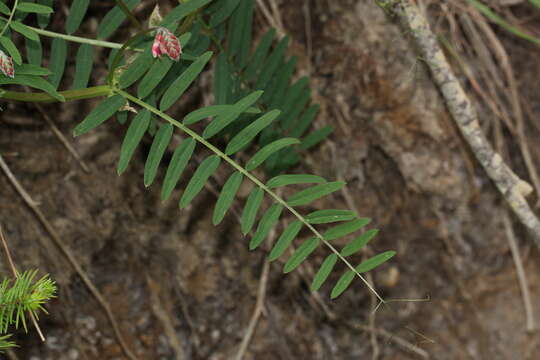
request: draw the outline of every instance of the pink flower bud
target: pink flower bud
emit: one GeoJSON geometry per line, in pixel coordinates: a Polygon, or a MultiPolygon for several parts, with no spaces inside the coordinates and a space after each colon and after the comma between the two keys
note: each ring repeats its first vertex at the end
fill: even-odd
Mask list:
{"type": "Polygon", "coordinates": [[[2,51],[0,49],[0,71],[6,76],[11,77],[9,78],[14,78],[14,68],[12,58],[8,56],[2,51]]]}
{"type": "Polygon", "coordinates": [[[154,58],[159,57],[164,54],[166,54],[174,61],[178,61],[182,52],[181,46],[179,41],[174,34],[167,29],[162,27],[159,27],[156,32],[156,34],[152,48],[152,54],[154,58]]]}

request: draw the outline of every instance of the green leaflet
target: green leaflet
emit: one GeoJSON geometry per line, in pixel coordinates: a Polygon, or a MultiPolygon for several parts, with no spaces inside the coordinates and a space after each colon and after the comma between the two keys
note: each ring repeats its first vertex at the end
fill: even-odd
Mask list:
{"type": "Polygon", "coordinates": [[[20,75],[28,75],[45,76],[50,74],[50,72],[48,69],[30,64],[23,64],[19,65],[14,65],[15,70],[15,74],[20,75]]]}
{"type": "Polygon", "coordinates": [[[222,190],[216,203],[213,215],[212,221],[214,225],[218,225],[223,219],[226,213],[230,207],[239,188],[241,184],[243,179],[243,175],[239,172],[234,172],[228,179],[224,185],[222,190]]]}
{"type": "Polygon", "coordinates": [[[300,149],[307,150],[316,145],[326,138],[326,137],[332,133],[334,129],[330,126],[326,126],[317,130],[316,130],[308,135],[304,138],[302,140],[302,144],[300,145],[300,149]]]}
{"type": "Polygon", "coordinates": [[[287,62],[277,76],[269,94],[269,103],[271,108],[276,107],[281,108],[281,104],[283,104],[287,92],[286,90],[290,80],[294,72],[297,60],[296,56],[292,56],[287,62]]]}
{"type": "Polygon", "coordinates": [[[22,64],[22,59],[20,54],[17,48],[10,38],[4,36],[0,36],[0,44],[5,48],[8,53],[13,59],[14,62],[19,65],[22,64]]]}
{"type": "Polygon", "coordinates": [[[295,138],[282,138],[271,143],[265,146],[261,149],[246,163],[246,168],[249,172],[253,170],[266,160],[269,156],[286,147],[294,144],[298,144],[301,142],[295,138]]]}
{"type": "Polygon", "coordinates": [[[144,173],[144,184],[146,187],[150,186],[153,182],[157,173],[158,168],[162,158],[169,143],[173,133],[173,124],[165,124],[160,127],[155,136],[149,152],[147,160],[145,164],[144,173]]]}
{"type": "Polygon", "coordinates": [[[238,64],[238,69],[243,69],[247,62],[251,46],[253,15],[255,2],[252,0],[243,0],[236,9],[229,24],[235,24],[229,26],[229,37],[228,48],[230,56],[235,57],[238,64]]]}
{"type": "Polygon", "coordinates": [[[241,218],[241,225],[242,233],[245,235],[250,231],[255,221],[256,216],[264,196],[264,190],[256,186],[251,192],[245,204],[241,218]]]}
{"type": "Polygon", "coordinates": [[[312,123],[320,108],[319,104],[314,104],[309,107],[303,114],[302,116],[295,125],[291,131],[291,135],[298,138],[302,136],[312,123]]]}
{"type": "Polygon", "coordinates": [[[268,31],[264,35],[258,45],[250,60],[245,72],[245,80],[249,81],[254,79],[260,67],[264,64],[264,60],[268,53],[273,39],[275,35],[275,29],[272,28],[268,31]]]}
{"type": "Polygon", "coordinates": [[[120,89],[126,88],[130,86],[135,82],[142,77],[151,66],[154,60],[149,49],[143,53],[138,55],[136,59],[128,66],[126,70],[122,72],[118,81],[120,89]]]}
{"type": "Polygon", "coordinates": [[[191,0],[181,4],[176,7],[165,16],[161,22],[161,26],[166,27],[173,31],[176,27],[175,23],[177,23],[185,17],[190,14],[201,8],[213,0],[191,0]]]}
{"type": "Polygon", "coordinates": [[[161,111],[165,111],[175,103],[183,94],[204,68],[212,56],[212,51],[207,51],[196,59],[172,84],[163,95],[159,107],[161,111]]]}
{"type": "Polygon", "coordinates": [[[322,264],[315,276],[312,283],[311,288],[312,291],[318,291],[322,285],[326,280],[333,269],[339,257],[335,254],[329,254],[322,264]]]}
{"type": "Polygon", "coordinates": [[[379,230],[377,229],[372,229],[367,231],[358,237],[348,244],[341,250],[340,254],[345,257],[354,254],[367,244],[372,238],[376,236],[379,230]]]}
{"type": "Polygon", "coordinates": [[[312,237],[301,244],[287,261],[284,267],[284,273],[288,273],[292,271],[297,267],[304,261],[305,261],[310,254],[315,250],[316,250],[320,242],[320,240],[316,237],[312,237]]]}
{"type": "Polygon", "coordinates": [[[52,39],[51,52],[49,66],[51,73],[48,78],[49,82],[57,89],[59,85],[64,73],[65,66],[67,54],[67,42],[63,39],[57,38],[52,39]]]}
{"type": "MultiPolygon", "coordinates": [[[[114,8],[109,11],[101,21],[98,27],[97,32],[97,39],[103,39],[108,37],[114,33],[122,23],[125,20],[126,16],[119,6],[115,6],[114,8]]],[[[123,0],[129,10],[133,10],[136,5],[141,2],[139,0],[123,0]]]]}
{"type": "Polygon", "coordinates": [[[261,91],[255,91],[238,101],[229,112],[220,115],[215,118],[205,129],[203,133],[203,138],[207,139],[215,135],[224,128],[232,122],[237,119],[240,114],[245,111],[259,99],[263,92],[261,91]]]}
{"type": "Polygon", "coordinates": [[[241,149],[250,143],[262,130],[268,126],[279,116],[280,112],[279,110],[273,110],[260,117],[242,130],[236,135],[232,139],[228,144],[225,151],[226,154],[229,155],[233,154],[241,149]]]}
{"type": "Polygon", "coordinates": [[[164,94],[161,100],[160,105],[160,110],[165,111],[176,102],[178,98],[180,98],[190,85],[194,81],[210,59],[213,53],[210,50],[199,57],[181,74],[179,78],[174,81],[164,94]]]}
{"type": "MultiPolygon", "coordinates": [[[[308,78],[304,76],[295,82],[286,92],[284,96],[284,100],[281,107],[283,111],[284,116],[295,106],[297,106],[299,98],[303,93],[306,89],[309,93],[309,83],[308,78]]],[[[282,119],[285,123],[287,121],[282,119]]]]}
{"type": "Polygon", "coordinates": [[[233,12],[239,4],[240,0],[223,0],[221,5],[213,14],[210,20],[210,26],[213,28],[220,24],[228,18],[233,12]]]}
{"type": "Polygon", "coordinates": [[[197,169],[188,184],[180,201],[180,208],[185,208],[200,191],[208,179],[214,172],[218,167],[221,161],[219,156],[215,155],[211,155],[204,160],[197,169]]]}
{"type": "Polygon", "coordinates": [[[71,89],[79,89],[86,88],[88,84],[92,70],[94,59],[94,46],[87,44],[81,44],[77,52],[76,56],[75,69],[75,73],[73,83],[71,89]]]}
{"type": "Polygon", "coordinates": [[[167,170],[163,184],[161,197],[163,201],[167,200],[174,189],[179,180],[181,175],[192,155],[196,145],[196,142],[193,138],[189,138],[185,140],[178,146],[173,155],[167,170]]]}
{"type": "Polygon", "coordinates": [[[281,204],[275,203],[267,210],[259,222],[257,229],[249,244],[249,249],[252,250],[256,249],[265,239],[272,228],[276,223],[279,219],[280,216],[283,209],[283,205],[281,204]]]}
{"type": "Polygon", "coordinates": [[[66,30],[67,34],[73,34],[79,27],[87,11],[90,1],[88,0],[74,0],[71,5],[66,21],[66,30]]]}
{"type": "Polygon", "coordinates": [[[11,28],[15,31],[19,33],[30,40],[39,41],[39,37],[37,33],[33,30],[19,21],[12,21],[10,25],[11,28]]]}
{"type": "Polygon", "coordinates": [[[217,58],[216,62],[214,78],[214,91],[215,103],[216,105],[227,104],[232,81],[227,58],[227,54],[221,51],[217,58]]]}
{"type": "Polygon", "coordinates": [[[7,84],[15,84],[24,85],[41,90],[46,92],[53,97],[62,102],[66,99],[60,94],[56,90],[49,82],[42,78],[38,76],[26,75],[18,75],[14,78],[4,77],[0,78],[0,85],[7,84]]]}
{"type": "Polygon", "coordinates": [[[369,223],[372,220],[368,218],[359,218],[333,227],[328,230],[323,234],[323,238],[327,241],[330,241],[336,239],[354,232],[360,229],[369,223]]]}
{"type": "Polygon", "coordinates": [[[355,274],[352,270],[348,270],[342,275],[332,290],[331,294],[331,298],[334,299],[338,297],[340,295],[349,287],[352,282],[354,278],[355,274]]]}
{"type": "Polygon", "coordinates": [[[308,87],[301,93],[294,104],[284,112],[283,116],[281,117],[281,121],[283,128],[290,129],[292,124],[293,124],[302,111],[304,111],[305,107],[311,99],[311,89],[308,87]]]}
{"type": "Polygon", "coordinates": [[[329,182],[325,183],[311,187],[307,189],[300,191],[288,198],[287,202],[292,206],[307,205],[313,201],[325,196],[342,188],[345,184],[345,182],[329,182]]]}
{"type": "Polygon", "coordinates": [[[172,66],[174,62],[167,57],[162,57],[155,60],[148,71],[139,83],[137,91],[138,98],[144,98],[148,96],[165,76],[172,66]]]}
{"type": "MultiPolygon", "coordinates": [[[[391,258],[395,255],[395,251],[387,251],[377,255],[363,262],[354,269],[359,273],[363,273],[371,270],[385,262],[391,258]]],[[[343,293],[349,286],[354,278],[355,274],[352,270],[347,270],[340,278],[333,289],[331,293],[331,298],[333,299],[337,297],[343,293]]]]}
{"type": "Polygon", "coordinates": [[[40,66],[42,62],[42,47],[38,37],[38,40],[36,41],[25,38],[25,42],[27,58],[29,63],[38,66],[40,66]]]}
{"type": "Polygon", "coordinates": [[[78,136],[92,130],[101,124],[108,119],[122,106],[127,102],[121,95],[115,95],[110,97],[109,97],[94,108],[90,114],[88,114],[82,122],[78,124],[74,130],[74,136],[78,136]]]}
{"type": "Polygon", "coordinates": [[[196,110],[186,115],[182,122],[186,125],[190,125],[198,122],[209,117],[213,117],[231,109],[232,109],[232,105],[211,105],[196,110]]]}
{"type": "Polygon", "coordinates": [[[280,65],[280,61],[282,61],[289,42],[289,37],[285,36],[278,44],[265,63],[255,83],[255,89],[264,89],[280,65]]]}
{"type": "Polygon", "coordinates": [[[395,255],[397,253],[394,251],[388,251],[381,253],[370,258],[364,261],[359,265],[355,268],[359,273],[364,273],[369,271],[377,267],[387,261],[395,255]]]}
{"type": "Polygon", "coordinates": [[[266,184],[269,188],[273,188],[285,186],[293,184],[319,183],[325,183],[326,181],[325,179],[319,176],[306,174],[291,174],[287,175],[279,175],[270,179],[266,184]]]}
{"type": "MultiPolygon", "coordinates": [[[[37,16],[37,20],[39,27],[43,29],[49,25],[51,13],[46,13],[44,14],[38,14],[37,16]]],[[[52,8],[53,4],[53,0],[38,0],[37,3],[44,5],[50,8],[52,8]]]]}
{"type": "Polygon", "coordinates": [[[135,150],[146,132],[150,123],[151,113],[149,110],[143,109],[137,114],[132,121],[127,131],[122,144],[120,152],[120,157],[117,170],[118,175],[120,175],[126,170],[135,150]]]}
{"type": "Polygon", "coordinates": [[[283,232],[278,240],[274,246],[268,258],[269,261],[273,261],[280,257],[290,245],[296,237],[300,231],[303,225],[301,221],[297,220],[289,224],[283,232]]]}
{"type": "Polygon", "coordinates": [[[32,13],[45,14],[49,14],[53,12],[53,9],[47,6],[42,5],[33,3],[25,2],[20,2],[17,6],[17,11],[32,13]]]}
{"type": "Polygon", "coordinates": [[[320,224],[336,222],[343,221],[348,221],[354,219],[357,215],[352,211],[348,210],[329,209],[325,210],[321,210],[310,213],[306,217],[307,222],[311,224],[320,224]]]}
{"type": "Polygon", "coordinates": [[[8,8],[6,4],[2,2],[0,2],[0,13],[5,14],[3,15],[9,16],[11,12],[10,8],[8,8]]]}

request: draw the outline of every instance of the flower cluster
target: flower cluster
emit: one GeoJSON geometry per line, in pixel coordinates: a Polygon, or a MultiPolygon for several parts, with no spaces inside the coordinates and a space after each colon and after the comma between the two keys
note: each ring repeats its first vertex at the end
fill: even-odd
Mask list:
{"type": "Polygon", "coordinates": [[[8,56],[1,50],[0,51],[0,70],[4,75],[9,77],[12,78],[14,77],[14,68],[12,58],[8,56]]]}
{"type": "Polygon", "coordinates": [[[167,29],[162,27],[159,27],[156,32],[156,33],[152,47],[152,54],[154,58],[160,57],[164,54],[168,55],[170,59],[174,61],[178,61],[182,52],[181,45],[179,41],[175,35],[167,29]]]}

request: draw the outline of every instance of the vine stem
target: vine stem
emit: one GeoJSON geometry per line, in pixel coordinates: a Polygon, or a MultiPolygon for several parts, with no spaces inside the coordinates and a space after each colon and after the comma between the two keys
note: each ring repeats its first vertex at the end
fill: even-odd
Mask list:
{"type": "Polygon", "coordinates": [[[18,0],[14,0],[14,4],[11,10],[10,15],[5,25],[0,33],[0,37],[1,36],[5,33],[6,30],[9,26],[12,21],[16,8],[18,4],[18,0]]]}
{"type": "MultiPolygon", "coordinates": [[[[65,101],[79,100],[92,98],[109,95],[112,91],[110,85],[101,85],[83,89],[69,90],[59,92],[65,99],[65,101]]],[[[44,92],[34,93],[11,91],[0,92],[0,99],[3,99],[16,101],[40,103],[57,102],[59,100],[44,92]]]]}
{"type": "Polygon", "coordinates": [[[336,248],[332,245],[310,224],[306,220],[303,216],[299,213],[283,199],[269,188],[257,178],[212,144],[195,132],[180,122],[165,113],[124,91],[115,87],[113,91],[134,103],[146,109],[172,124],[206,147],[225,161],[235,169],[241,173],[262,189],[276,201],[287,209],[312,232],[320,240],[335,254],[337,255],[340,260],[344,262],[349,269],[360,278],[372,293],[379,299],[382,304],[387,303],[378,293],[370,283],[356,270],[352,264],[344,258],[336,248]]]}
{"type": "MultiPolygon", "coordinates": [[[[96,39],[92,39],[70,35],[55,32],[34,27],[26,25],[35,32],[41,35],[54,38],[58,38],[73,42],[80,43],[109,48],[116,49],[122,48],[123,44],[117,43],[101,40],[96,39]]],[[[139,52],[143,52],[143,49],[130,48],[130,50],[139,52]]]]}

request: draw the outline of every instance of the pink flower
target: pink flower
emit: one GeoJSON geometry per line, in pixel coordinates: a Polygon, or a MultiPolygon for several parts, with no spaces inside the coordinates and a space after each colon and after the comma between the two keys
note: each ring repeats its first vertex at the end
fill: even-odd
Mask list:
{"type": "Polygon", "coordinates": [[[2,51],[0,49],[0,71],[6,76],[11,77],[9,78],[14,78],[14,68],[12,58],[8,56],[2,51]]]}
{"type": "Polygon", "coordinates": [[[154,58],[160,57],[164,54],[168,55],[170,59],[174,61],[178,61],[182,52],[181,46],[179,41],[174,34],[167,29],[162,27],[159,27],[156,32],[156,34],[152,48],[152,54],[154,58]]]}

